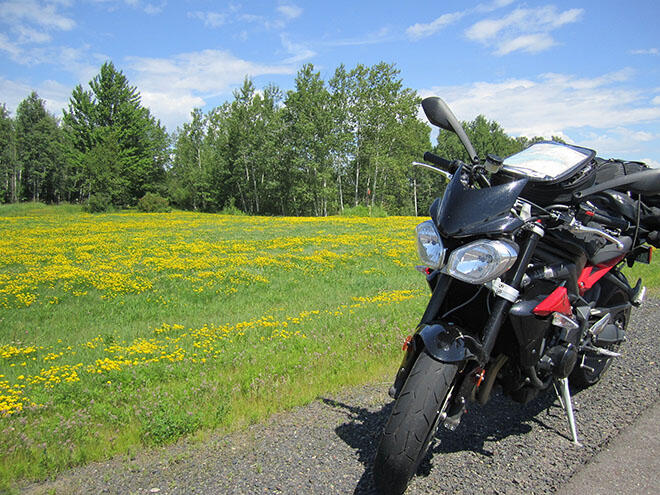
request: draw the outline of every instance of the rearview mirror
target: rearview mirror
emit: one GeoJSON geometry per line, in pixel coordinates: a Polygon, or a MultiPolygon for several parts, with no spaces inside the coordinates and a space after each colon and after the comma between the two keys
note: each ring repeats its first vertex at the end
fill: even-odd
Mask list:
{"type": "Polygon", "coordinates": [[[468,137],[463,128],[446,103],[440,97],[427,97],[422,102],[422,107],[428,119],[432,124],[449,131],[456,133],[471,159],[472,163],[478,163],[479,159],[468,137]]]}

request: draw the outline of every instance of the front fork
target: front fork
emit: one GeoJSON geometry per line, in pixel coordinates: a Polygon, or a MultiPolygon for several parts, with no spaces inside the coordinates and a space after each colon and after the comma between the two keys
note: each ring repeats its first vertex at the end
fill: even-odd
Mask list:
{"type": "MultiPolygon", "coordinates": [[[[446,274],[436,272],[429,276],[433,286],[432,295],[414,336],[406,346],[406,353],[390,390],[390,396],[396,398],[420,352],[426,352],[438,361],[450,363],[461,363],[460,369],[465,369],[468,361],[476,361],[482,368],[488,363],[502,325],[513,303],[510,299],[498,297],[484,328],[482,337],[448,322],[440,321],[439,318],[442,305],[450,289],[453,279],[446,274]]],[[[529,234],[515,265],[509,272],[508,286],[517,291],[536,247],[543,234],[543,229],[535,224],[529,229],[529,234]]]]}

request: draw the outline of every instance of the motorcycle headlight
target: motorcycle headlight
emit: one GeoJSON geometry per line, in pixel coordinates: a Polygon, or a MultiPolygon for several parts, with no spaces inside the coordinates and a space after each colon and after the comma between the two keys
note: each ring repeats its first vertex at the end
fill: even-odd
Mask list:
{"type": "Polygon", "coordinates": [[[460,247],[451,253],[444,271],[452,277],[473,284],[482,284],[495,279],[508,270],[514,264],[518,254],[518,247],[513,243],[500,240],[479,240],[460,247]]]}
{"type": "Polygon", "coordinates": [[[437,269],[441,267],[444,261],[446,251],[439,234],[435,226],[431,220],[427,220],[416,227],[417,245],[417,251],[422,262],[430,268],[437,269]]]}

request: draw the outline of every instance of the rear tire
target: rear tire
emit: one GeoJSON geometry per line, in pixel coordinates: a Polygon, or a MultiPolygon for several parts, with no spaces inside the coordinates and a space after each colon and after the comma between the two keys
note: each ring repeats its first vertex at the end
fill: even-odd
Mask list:
{"type": "MultiPolygon", "coordinates": [[[[599,355],[592,352],[588,352],[579,355],[577,363],[569,377],[569,381],[573,387],[579,390],[595,385],[600,380],[615,358],[599,355]],[[581,367],[583,363],[585,367],[581,367]]],[[[597,304],[601,307],[610,307],[626,303],[630,300],[628,294],[621,288],[606,282],[602,284],[601,295],[597,304]]],[[[613,316],[611,321],[623,330],[626,329],[630,316],[631,308],[619,312],[613,316]]],[[[621,344],[611,344],[606,346],[601,346],[602,348],[616,352],[621,344]]]]}
{"type": "Polygon", "coordinates": [[[458,369],[457,365],[438,362],[422,351],[418,357],[395,403],[389,419],[383,431],[374,462],[373,470],[375,483],[380,493],[390,495],[401,495],[406,489],[407,485],[425,456],[436,430],[441,411],[458,369]]]}

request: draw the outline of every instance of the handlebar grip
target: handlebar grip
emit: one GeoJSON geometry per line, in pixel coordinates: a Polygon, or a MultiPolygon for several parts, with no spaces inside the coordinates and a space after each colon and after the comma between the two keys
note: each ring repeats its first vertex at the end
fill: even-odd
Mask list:
{"type": "Polygon", "coordinates": [[[628,229],[630,227],[630,223],[622,219],[611,217],[608,215],[594,213],[592,217],[593,220],[604,225],[624,230],[628,229]]]}
{"type": "Polygon", "coordinates": [[[434,164],[446,171],[452,174],[456,171],[458,167],[456,166],[454,162],[448,160],[429,152],[425,152],[423,158],[426,161],[434,164]]]}
{"type": "Polygon", "coordinates": [[[592,209],[587,209],[581,206],[581,214],[579,219],[584,222],[594,221],[605,226],[616,228],[624,231],[631,227],[629,222],[621,218],[613,217],[609,215],[597,212],[592,209]]]}

